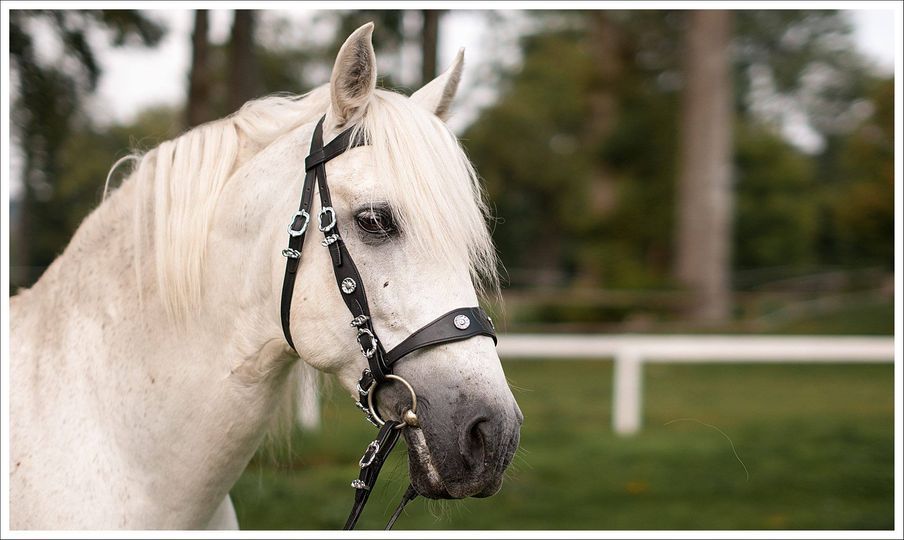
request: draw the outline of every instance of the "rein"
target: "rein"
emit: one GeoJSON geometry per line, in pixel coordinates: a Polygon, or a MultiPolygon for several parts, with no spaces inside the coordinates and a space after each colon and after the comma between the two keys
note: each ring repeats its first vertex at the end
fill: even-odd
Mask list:
{"type": "MultiPolygon", "coordinates": [[[[327,144],[323,145],[323,116],[314,129],[310,151],[305,161],[306,172],[299,208],[288,225],[289,244],[281,253],[287,259],[281,297],[281,322],[286,341],[296,350],[290,331],[290,314],[295,281],[307,230],[311,220],[314,187],[318,184],[321,207],[316,223],[324,236],[321,245],[328,249],[336,282],[343,300],[352,316],[350,326],[355,329],[357,341],[368,364],[357,384],[358,398],[356,404],[369,422],[380,428],[375,440],[370,443],[359,462],[360,474],[351,484],[355,491],[354,505],[343,529],[353,529],[376,483],[379,472],[398,440],[402,429],[421,429],[416,412],[417,397],[413,387],[403,378],[391,372],[394,364],[409,354],[422,348],[464,340],[477,336],[491,337],[496,342],[495,328],[489,316],[480,307],[466,307],[453,309],[417,330],[392,349],[387,352],[375,332],[362,279],[340,234],[336,212],[332,206],[325,167],[327,162],[348,150],[366,144],[362,136],[352,139],[353,127],[344,131],[327,144]],[[378,386],[393,380],[403,385],[410,393],[411,405],[401,413],[400,420],[383,420],[377,412],[376,393],[378,386]]],[[[418,495],[410,484],[386,528],[391,528],[408,502],[418,495]]]]}

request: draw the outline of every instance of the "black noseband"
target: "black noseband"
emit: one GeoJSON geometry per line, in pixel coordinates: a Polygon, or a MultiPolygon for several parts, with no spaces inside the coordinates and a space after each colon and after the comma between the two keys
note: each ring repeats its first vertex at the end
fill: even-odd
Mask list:
{"type": "MultiPolygon", "coordinates": [[[[282,253],[287,259],[281,298],[281,323],[287,343],[295,350],[290,329],[290,313],[295,281],[308,226],[313,219],[311,215],[314,187],[319,184],[321,211],[314,221],[325,236],[321,244],[329,250],[336,282],[343,300],[352,316],[351,326],[356,329],[356,337],[368,365],[358,383],[358,405],[365,413],[367,419],[376,425],[375,411],[367,404],[374,400],[370,393],[391,374],[394,364],[403,357],[421,348],[464,340],[476,336],[489,336],[496,342],[496,336],[492,321],[480,307],[457,308],[442,315],[413,333],[387,353],[374,329],[363,282],[340,233],[336,213],[332,206],[325,168],[326,163],[349,149],[366,144],[362,136],[352,139],[353,128],[346,129],[327,145],[323,145],[323,124],[326,117],[322,117],[314,129],[310,152],[305,161],[306,173],[298,212],[294,214],[288,227],[289,243],[282,253]]],[[[396,443],[404,423],[387,420],[381,428],[376,440],[371,443],[361,461],[361,474],[351,485],[356,488],[355,504],[344,528],[353,528],[376,481],[382,464],[396,443]]],[[[400,506],[387,528],[391,527],[403,506],[417,495],[410,486],[400,506]]]]}

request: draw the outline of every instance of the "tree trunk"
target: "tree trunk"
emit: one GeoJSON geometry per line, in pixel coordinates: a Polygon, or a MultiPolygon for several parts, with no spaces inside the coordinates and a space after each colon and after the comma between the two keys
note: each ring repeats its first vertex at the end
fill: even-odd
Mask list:
{"type": "Polygon", "coordinates": [[[422,56],[421,85],[427,84],[437,76],[437,59],[438,37],[439,19],[442,12],[438,10],[422,10],[422,40],[421,44],[422,56]]]}
{"type": "Polygon", "coordinates": [[[190,75],[186,119],[188,127],[194,127],[211,119],[209,102],[210,96],[210,81],[208,61],[208,12],[204,10],[195,10],[194,30],[192,36],[192,61],[190,75]]]}
{"type": "Polygon", "coordinates": [[[730,46],[732,13],[728,11],[708,10],[691,12],[685,43],[684,91],[681,112],[680,165],[677,194],[677,224],[675,277],[690,290],[694,299],[688,315],[695,320],[713,322],[727,319],[731,310],[730,271],[730,244],[733,208],[731,179],[733,115],[730,46]]]}
{"type": "Polygon", "coordinates": [[[10,255],[9,294],[14,295],[19,288],[30,286],[33,282],[31,267],[31,253],[29,242],[31,237],[30,218],[32,210],[33,194],[28,182],[28,171],[34,167],[30,159],[26,156],[22,189],[15,215],[11,215],[10,255]]]}
{"type": "Polygon", "coordinates": [[[254,38],[255,10],[235,10],[230,44],[229,105],[230,111],[238,110],[244,103],[256,97],[257,91],[258,74],[256,58],[254,52],[254,38]]]}

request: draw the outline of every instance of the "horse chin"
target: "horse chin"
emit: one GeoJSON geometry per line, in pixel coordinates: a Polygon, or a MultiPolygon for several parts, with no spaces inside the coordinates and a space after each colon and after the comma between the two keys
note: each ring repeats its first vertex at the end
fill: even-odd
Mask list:
{"type": "Polygon", "coordinates": [[[446,488],[437,470],[421,429],[405,429],[405,437],[408,448],[409,474],[412,485],[420,496],[432,499],[450,499],[455,498],[446,488]]]}
{"type": "Polygon", "coordinates": [[[483,498],[491,496],[498,492],[502,484],[501,476],[488,484],[482,479],[475,478],[471,481],[448,483],[444,482],[442,477],[437,469],[432,455],[429,450],[421,430],[406,430],[405,436],[408,447],[409,459],[409,475],[413,486],[419,495],[431,499],[463,499],[468,497],[483,498]]]}

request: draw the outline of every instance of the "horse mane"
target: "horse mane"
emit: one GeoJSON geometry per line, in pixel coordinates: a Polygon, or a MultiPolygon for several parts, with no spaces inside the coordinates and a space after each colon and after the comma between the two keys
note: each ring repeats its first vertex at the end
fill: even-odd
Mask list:
{"type": "MultiPolygon", "coordinates": [[[[169,318],[178,321],[199,308],[202,294],[201,274],[206,260],[206,246],[220,193],[233,172],[241,163],[285,133],[319,117],[329,101],[328,88],[321,87],[305,95],[297,96],[285,94],[269,96],[246,103],[240,110],[227,117],[200,125],[142,155],[137,153],[117,161],[110,173],[123,162],[130,161],[136,164],[130,178],[136,183],[135,198],[134,243],[138,246],[146,245],[150,239],[153,244],[153,262],[160,299],[169,318]]],[[[141,252],[135,249],[134,267],[141,303],[141,252]]]]}
{"type": "MultiPolygon", "coordinates": [[[[145,245],[149,219],[157,286],[164,307],[171,320],[180,320],[200,307],[203,292],[201,278],[206,256],[206,246],[221,191],[238,166],[284,134],[323,115],[329,105],[329,88],[326,84],[304,95],[274,95],[247,102],[240,110],[230,116],[195,127],[176,138],[165,142],[143,155],[132,155],[117,162],[112,168],[127,160],[135,162],[132,178],[137,184],[135,205],[144,211],[135,212],[135,245],[145,245]]],[[[467,268],[481,294],[498,292],[497,257],[487,225],[489,216],[479,178],[456,138],[444,122],[401,94],[377,89],[357,127],[373,149],[374,165],[394,210],[396,222],[418,252],[442,259],[445,264],[467,268]]],[[[135,272],[140,285],[141,250],[135,250],[135,272]]]]}

